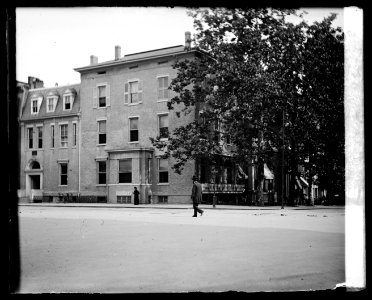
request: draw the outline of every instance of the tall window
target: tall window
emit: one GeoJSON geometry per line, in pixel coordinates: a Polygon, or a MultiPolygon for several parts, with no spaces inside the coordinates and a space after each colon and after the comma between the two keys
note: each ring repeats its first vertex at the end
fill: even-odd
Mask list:
{"type": "Polygon", "coordinates": [[[60,125],[60,139],[61,147],[67,147],[68,145],[68,124],[62,124],[64,125],[60,125]]]}
{"type": "Polygon", "coordinates": [[[71,97],[69,94],[68,96],[64,96],[64,110],[70,110],[72,108],[71,97]]]}
{"type": "Polygon", "coordinates": [[[168,160],[162,159],[158,159],[158,165],[159,179],[159,183],[168,183],[168,160]]]}
{"type": "Polygon", "coordinates": [[[28,148],[31,149],[33,148],[33,128],[29,128],[27,129],[28,141],[28,148]]]}
{"type": "Polygon", "coordinates": [[[130,125],[130,142],[138,142],[139,140],[138,120],[138,118],[131,118],[129,119],[130,125]]]}
{"type": "Polygon", "coordinates": [[[99,107],[106,107],[106,86],[98,86],[98,93],[99,103],[99,107]]]}
{"type": "Polygon", "coordinates": [[[54,148],[55,146],[55,126],[53,125],[51,125],[51,148],[54,148]]]}
{"type": "Polygon", "coordinates": [[[121,159],[123,160],[119,160],[119,183],[131,183],[132,181],[132,159],[121,159]]]}
{"type": "Polygon", "coordinates": [[[54,97],[48,97],[47,100],[47,112],[54,112],[57,100],[57,97],[53,96],[54,97]]]}
{"type": "Polygon", "coordinates": [[[142,82],[138,80],[134,80],[136,81],[132,81],[125,83],[124,98],[124,103],[127,104],[132,104],[141,103],[142,101],[142,82]]]}
{"type": "Polygon", "coordinates": [[[48,98],[48,112],[49,112],[53,111],[54,105],[54,98],[52,97],[50,98],[48,98]]]}
{"type": "Polygon", "coordinates": [[[60,185],[67,185],[68,183],[68,164],[66,163],[60,163],[60,185]]]}
{"type": "Polygon", "coordinates": [[[168,114],[163,114],[165,115],[159,115],[159,136],[164,139],[168,138],[168,114]]]}
{"type": "Polygon", "coordinates": [[[168,81],[168,76],[163,76],[165,77],[158,77],[158,100],[166,100],[169,98],[168,81]]]}
{"type": "Polygon", "coordinates": [[[98,184],[106,184],[106,161],[99,161],[97,162],[98,172],[98,184]]]}
{"type": "Polygon", "coordinates": [[[37,127],[38,139],[38,147],[39,149],[43,148],[43,128],[41,127],[37,127]]]}
{"type": "Polygon", "coordinates": [[[37,100],[32,100],[32,113],[36,114],[37,112],[38,114],[38,100],[36,99],[37,100]]]}
{"type": "Polygon", "coordinates": [[[100,121],[98,121],[98,144],[106,144],[106,121],[104,120],[100,121]]]}
{"type": "Polygon", "coordinates": [[[76,146],[77,144],[77,123],[73,123],[73,146],[76,146]]]}

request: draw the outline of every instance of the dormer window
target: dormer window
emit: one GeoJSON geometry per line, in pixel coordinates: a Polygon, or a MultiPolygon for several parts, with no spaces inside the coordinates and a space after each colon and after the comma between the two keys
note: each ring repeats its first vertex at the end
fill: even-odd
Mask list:
{"type": "Polygon", "coordinates": [[[71,89],[68,89],[64,92],[63,97],[63,110],[66,111],[72,110],[73,104],[75,98],[75,94],[76,94],[75,90],[71,89]]]}
{"type": "Polygon", "coordinates": [[[71,105],[71,96],[65,96],[64,101],[64,110],[71,110],[72,106],[71,105]]]}
{"type": "Polygon", "coordinates": [[[31,98],[31,115],[34,115],[39,113],[41,104],[43,99],[42,95],[33,95],[31,98]]]}
{"type": "Polygon", "coordinates": [[[38,100],[36,99],[37,100],[32,100],[32,113],[33,113],[37,114],[38,112],[38,100]]]}
{"type": "Polygon", "coordinates": [[[50,92],[47,97],[47,102],[46,109],[47,113],[52,112],[54,112],[57,104],[58,98],[58,94],[55,92],[50,92]]]}

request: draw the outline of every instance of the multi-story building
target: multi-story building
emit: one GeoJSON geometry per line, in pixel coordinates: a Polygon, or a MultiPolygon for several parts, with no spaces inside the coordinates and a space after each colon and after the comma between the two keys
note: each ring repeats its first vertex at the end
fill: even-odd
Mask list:
{"type": "Polygon", "coordinates": [[[199,162],[191,161],[186,164],[180,176],[171,169],[173,161],[161,159],[159,150],[152,146],[150,137],[160,136],[165,142],[168,138],[168,132],[199,117],[200,113],[196,107],[185,117],[178,118],[174,110],[168,110],[167,103],[176,94],[168,88],[172,79],[177,76],[177,70],[172,67],[176,60],[191,59],[203,54],[190,47],[190,32],[185,35],[185,45],[171,47],[121,56],[121,47],[115,46],[114,60],[98,63],[98,58],[92,55],[90,59],[90,65],[74,69],[81,74],[81,83],[63,87],[45,88],[32,86],[26,95],[21,111],[20,125],[21,129],[21,181],[20,198],[33,200],[41,198],[45,201],[59,201],[59,196],[69,194],[77,201],[87,201],[117,203],[133,203],[133,191],[136,186],[140,192],[140,203],[190,203],[193,174],[201,176],[205,194],[241,194],[244,185],[236,185],[237,167],[230,163],[222,166],[206,166],[199,162]]]}
{"type": "Polygon", "coordinates": [[[191,187],[195,164],[190,162],[185,168],[181,176],[171,171],[171,161],[161,159],[159,151],[153,147],[149,138],[160,135],[165,141],[168,137],[168,132],[183,123],[193,119],[195,114],[189,114],[189,120],[179,118],[172,112],[168,110],[167,103],[174,95],[168,88],[171,81],[178,73],[172,66],[176,59],[193,59],[197,51],[188,48],[188,44],[121,56],[120,47],[116,45],[114,59],[110,61],[99,63],[97,57],[92,56],[90,65],[74,69],[81,73],[81,108],[82,112],[81,125],[81,149],[83,154],[81,158],[81,195],[95,195],[106,199],[111,203],[133,203],[132,194],[135,186],[140,192],[140,203],[188,203],[190,199],[191,187]]]}
{"type": "Polygon", "coordinates": [[[20,184],[19,197],[21,201],[37,200],[43,197],[51,201],[56,201],[61,193],[71,193],[75,195],[79,194],[79,141],[80,105],[80,85],[76,84],[62,87],[44,88],[42,81],[32,78],[28,89],[25,85],[20,108],[20,147],[21,151],[20,162],[20,184]]]}

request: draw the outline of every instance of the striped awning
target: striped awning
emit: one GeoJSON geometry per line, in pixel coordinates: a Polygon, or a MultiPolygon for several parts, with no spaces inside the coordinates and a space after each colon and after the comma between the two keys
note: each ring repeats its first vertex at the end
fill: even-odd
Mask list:
{"type": "Polygon", "coordinates": [[[268,167],[266,163],[264,165],[264,178],[267,179],[272,180],[274,179],[274,175],[270,169],[268,167]]]}

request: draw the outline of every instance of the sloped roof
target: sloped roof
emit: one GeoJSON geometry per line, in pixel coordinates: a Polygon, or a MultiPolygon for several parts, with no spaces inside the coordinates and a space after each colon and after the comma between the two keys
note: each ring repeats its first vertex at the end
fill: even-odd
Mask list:
{"type": "Polygon", "coordinates": [[[80,88],[80,84],[75,84],[71,85],[58,87],[33,89],[29,90],[25,103],[24,107],[22,108],[22,112],[21,121],[25,121],[29,120],[46,118],[51,117],[57,117],[67,115],[75,114],[79,112],[80,106],[80,94],[79,96],[80,88]],[[63,95],[67,92],[75,91],[76,94],[72,109],[69,111],[63,111],[63,95]],[[35,95],[43,96],[43,99],[40,108],[39,113],[35,115],[31,115],[31,100],[35,95]],[[46,112],[47,102],[47,97],[52,95],[58,95],[58,101],[54,112],[46,112]]]}

